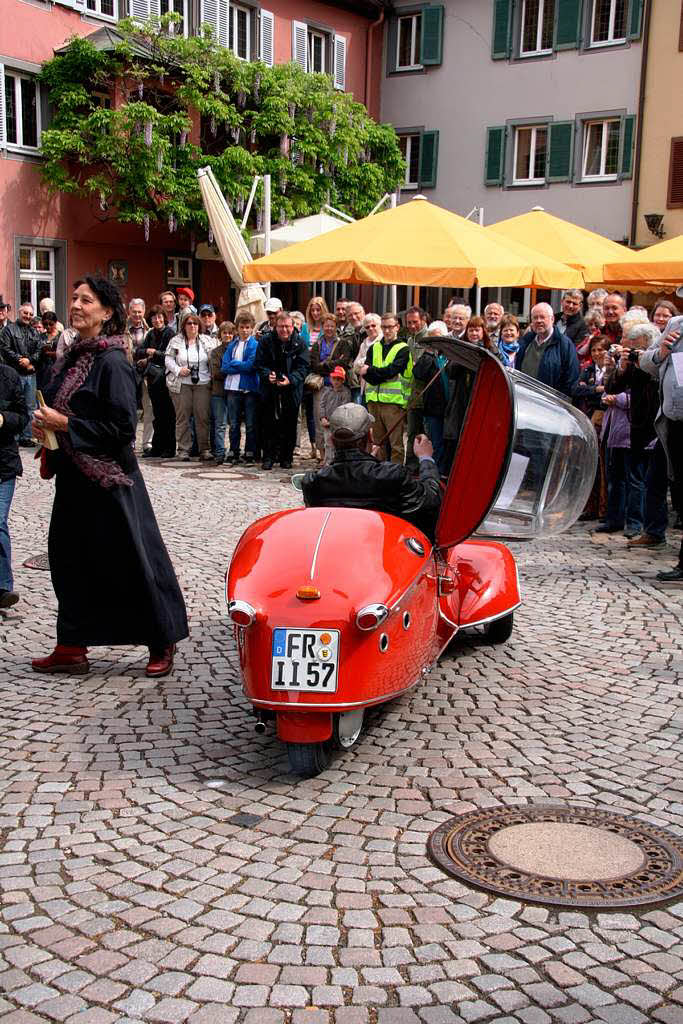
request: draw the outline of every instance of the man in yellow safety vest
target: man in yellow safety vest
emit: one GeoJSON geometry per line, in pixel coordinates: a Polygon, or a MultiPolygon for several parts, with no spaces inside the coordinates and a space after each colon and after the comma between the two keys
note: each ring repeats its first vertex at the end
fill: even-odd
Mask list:
{"type": "MultiPolygon", "coordinates": [[[[375,420],[373,432],[376,443],[386,434],[386,440],[391,446],[391,462],[404,463],[403,425],[400,421],[410,394],[412,370],[412,361],[407,343],[397,340],[399,322],[395,313],[384,313],[381,320],[383,338],[375,342],[368,350],[365,364],[360,371],[366,382],[365,396],[369,411],[375,420]]],[[[385,456],[383,451],[379,457],[385,456]]]]}

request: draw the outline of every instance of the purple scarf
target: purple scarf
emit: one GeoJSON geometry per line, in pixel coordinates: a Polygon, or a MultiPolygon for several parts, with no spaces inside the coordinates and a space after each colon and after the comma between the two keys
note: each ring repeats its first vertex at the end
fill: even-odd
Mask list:
{"type": "MultiPolygon", "coordinates": [[[[72,364],[66,372],[58,392],[53,402],[53,407],[62,414],[68,416],[73,413],[69,402],[73,395],[85,382],[92,368],[96,353],[111,348],[120,348],[127,353],[128,347],[125,340],[120,337],[76,340],[68,350],[61,365],[72,364]]],[[[132,486],[133,482],[123,471],[118,463],[109,457],[96,457],[75,450],[67,431],[58,431],[56,435],[60,449],[86,477],[104,488],[109,489],[115,486],[132,486]]],[[[61,366],[57,366],[55,372],[60,372],[61,366]]]]}

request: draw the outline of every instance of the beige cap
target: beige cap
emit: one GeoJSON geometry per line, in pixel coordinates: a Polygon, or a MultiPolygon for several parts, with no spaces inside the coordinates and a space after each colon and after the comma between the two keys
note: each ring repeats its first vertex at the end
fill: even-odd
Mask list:
{"type": "Polygon", "coordinates": [[[354,403],[347,403],[338,407],[330,416],[329,425],[333,440],[344,441],[360,440],[368,434],[375,420],[365,407],[354,403]]]}

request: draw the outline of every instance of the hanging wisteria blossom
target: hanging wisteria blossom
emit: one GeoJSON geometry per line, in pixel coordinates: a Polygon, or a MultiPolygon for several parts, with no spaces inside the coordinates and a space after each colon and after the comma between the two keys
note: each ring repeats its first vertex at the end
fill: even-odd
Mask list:
{"type": "Polygon", "coordinates": [[[239,126],[234,126],[231,131],[231,135],[234,142],[237,143],[239,139],[239,132],[240,134],[239,126]]]}
{"type": "Polygon", "coordinates": [[[161,172],[163,165],[163,152],[160,148],[157,153],[157,172],[161,172]]]}
{"type": "Polygon", "coordinates": [[[279,223],[282,227],[286,222],[286,214],[285,210],[281,206],[279,213],[279,223]]]}
{"type": "Polygon", "coordinates": [[[141,80],[138,84],[137,90],[139,99],[143,98],[144,91],[144,87],[142,82],[141,80]]]}
{"type": "Polygon", "coordinates": [[[149,242],[150,226],[150,222],[149,215],[145,214],[143,219],[144,235],[145,242],[149,242]]]}
{"type": "Polygon", "coordinates": [[[217,69],[214,73],[213,86],[215,93],[219,93],[221,85],[220,73],[217,69]]]}
{"type": "Polygon", "coordinates": [[[348,146],[345,146],[343,154],[343,158],[345,166],[348,166],[348,160],[349,156],[348,151],[348,146]]]}
{"type": "Polygon", "coordinates": [[[186,130],[181,131],[180,140],[180,148],[184,148],[186,144],[187,140],[188,134],[186,130]]]}
{"type": "Polygon", "coordinates": [[[282,155],[287,156],[289,152],[289,136],[285,133],[283,133],[280,138],[280,151],[282,155]]]}
{"type": "Polygon", "coordinates": [[[290,119],[294,119],[296,112],[296,107],[295,103],[289,103],[288,106],[288,111],[290,119]]]}
{"type": "Polygon", "coordinates": [[[329,131],[330,135],[334,135],[334,134],[336,130],[336,119],[334,118],[330,121],[329,126],[329,131]]]}
{"type": "Polygon", "coordinates": [[[261,77],[258,73],[254,76],[253,87],[253,94],[255,102],[259,103],[259,93],[261,81],[261,77]]]}
{"type": "Polygon", "coordinates": [[[216,137],[217,127],[216,117],[212,113],[210,121],[210,129],[212,136],[216,137]]]}
{"type": "Polygon", "coordinates": [[[165,73],[162,71],[160,74],[159,78],[161,86],[164,87],[165,83],[165,73]]]}
{"type": "Polygon", "coordinates": [[[176,221],[174,213],[169,213],[168,224],[169,232],[172,233],[175,231],[176,225],[176,221]]]}
{"type": "Polygon", "coordinates": [[[237,211],[240,216],[243,214],[245,206],[245,201],[243,197],[239,197],[237,201],[236,206],[237,211]]]}
{"type": "Polygon", "coordinates": [[[145,122],[144,129],[144,138],[145,144],[148,148],[152,145],[153,137],[153,127],[152,122],[148,120],[145,122]]]}
{"type": "Polygon", "coordinates": [[[236,100],[237,104],[240,109],[244,108],[246,101],[246,94],[244,90],[239,90],[237,94],[236,100]]]}
{"type": "Polygon", "coordinates": [[[209,245],[213,245],[214,239],[213,231],[212,231],[211,227],[209,227],[208,232],[208,241],[209,245]]]}
{"type": "Polygon", "coordinates": [[[101,211],[106,211],[107,207],[105,197],[103,192],[100,192],[99,197],[99,203],[101,211]]]}
{"type": "Polygon", "coordinates": [[[254,129],[253,128],[250,134],[250,140],[252,145],[255,143],[256,139],[256,130],[254,129]]]}
{"type": "Polygon", "coordinates": [[[258,209],[256,215],[256,226],[257,232],[261,230],[263,218],[261,209],[258,209]]]}

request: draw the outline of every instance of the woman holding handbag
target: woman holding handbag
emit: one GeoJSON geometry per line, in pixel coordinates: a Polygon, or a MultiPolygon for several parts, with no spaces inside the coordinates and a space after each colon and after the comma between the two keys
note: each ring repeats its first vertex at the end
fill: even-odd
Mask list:
{"type": "Polygon", "coordinates": [[[156,305],[149,310],[149,321],[151,325],[141,345],[134,350],[134,359],[137,371],[142,377],[147,386],[153,412],[153,433],[151,449],[143,452],[143,457],[154,457],[173,458],[175,454],[175,412],[165,380],[165,351],[173,335],[173,329],[167,325],[167,316],[162,306],[156,305]]]}
{"type": "Polygon", "coordinates": [[[174,405],[176,417],[176,441],[180,461],[189,461],[192,442],[190,420],[194,416],[200,460],[213,461],[209,443],[209,430],[211,387],[211,374],[209,354],[219,341],[201,333],[198,314],[190,313],[183,318],[179,333],[169,343],[165,354],[166,382],[174,405]]]}

